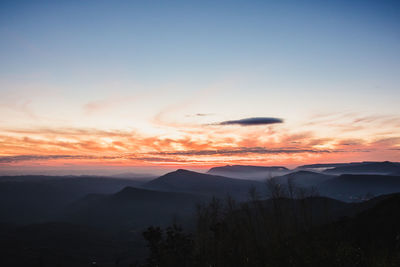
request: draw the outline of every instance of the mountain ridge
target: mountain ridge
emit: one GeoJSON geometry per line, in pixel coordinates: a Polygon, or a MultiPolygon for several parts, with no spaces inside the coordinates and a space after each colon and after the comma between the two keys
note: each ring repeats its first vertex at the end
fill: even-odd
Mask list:
{"type": "Polygon", "coordinates": [[[196,193],[211,196],[218,196],[222,197],[229,195],[243,199],[247,196],[248,190],[252,187],[259,187],[264,184],[260,182],[233,178],[216,175],[207,174],[190,171],[182,169],[177,170],[166,174],[147,183],[141,187],[144,188],[155,190],[177,192],[196,193]]]}

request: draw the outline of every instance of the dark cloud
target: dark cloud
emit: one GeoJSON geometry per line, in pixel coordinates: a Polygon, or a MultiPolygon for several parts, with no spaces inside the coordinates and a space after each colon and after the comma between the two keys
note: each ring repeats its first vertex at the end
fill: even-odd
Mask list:
{"type": "Polygon", "coordinates": [[[197,113],[196,116],[201,116],[199,117],[204,116],[210,116],[215,114],[211,113],[197,113]]]}
{"type": "Polygon", "coordinates": [[[247,155],[252,154],[256,155],[288,154],[315,153],[329,153],[352,152],[370,152],[366,150],[355,150],[347,151],[339,149],[333,150],[303,149],[299,149],[288,147],[277,149],[269,149],[262,147],[238,147],[240,148],[198,150],[172,151],[153,152],[136,154],[130,154],[110,156],[77,155],[28,155],[6,156],[0,156],[0,164],[16,163],[26,161],[54,160],[58,160],[62,159],[67,160],[105,160],[109,159],[114,160],[140,160],[150,162],[194,162],[197,160],[181,158],[181,157],[202,156],[224,156],[247,155]]]}
{"type": "Polygon", "coordinates": [[[198,113],[194,114],[186,115],[186,117],[203,117],[215,115],[214,113],[198,113]]]}
{"type": "Polygon", "coordinates": [[[47,160],[68,159],[113,159],[116,157],[100,157],[85,155],[18,155],[16,156],[1,156],[0,159],[0,163],[14,163],[23,161],[42,160],[47,160]]]}
{"type": "Polygon", "coordinates": [[[172,158],[164,157],[131,157],[128,159],[137,160],[141,160],[149,162],[173,162],[192,162],[192,160],[188,160],[172,158]]]}
{"type": "Polygon", "coordinates": [[[155,154],[163,156],[165,155],[172,156],[170,155],[183,156],[190,156],[194,155],[198,156],[221,155],[226,155],[249,154],[287,154],[310,153],[327,153],[338,152],[336,151],[324,150],[302,149],[268,149],[260,147],[246,147],[242,148],[232,149],[210,150],[195,150],[181,151],[159,152],[155,154]]]}
{"type": "Polygon", "coordinates": [[[283,120],[279,118],[267,117],[252,117],[254,118],[249,118],[237,120],[234,120],[224,121],[217,124],[222,125],[237,125],[246,126],[259,125],[274,124],[279,123],[283,123],[283,120]]]}

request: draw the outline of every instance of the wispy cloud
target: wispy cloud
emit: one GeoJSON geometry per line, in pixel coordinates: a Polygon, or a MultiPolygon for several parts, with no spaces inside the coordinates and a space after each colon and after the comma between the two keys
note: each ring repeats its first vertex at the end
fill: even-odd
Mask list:
{"type": "Polygon", "coordinates": [[[115,108],[117,108],[121,106],[122,105],[128,104],[138,99],[137,98],[137,97],[130,96],[127,96],[123,97],[111,97],[99,100],[91,101],[87,103],[83,106],[84,113],[88,115],[91,115],[115,108]]]}

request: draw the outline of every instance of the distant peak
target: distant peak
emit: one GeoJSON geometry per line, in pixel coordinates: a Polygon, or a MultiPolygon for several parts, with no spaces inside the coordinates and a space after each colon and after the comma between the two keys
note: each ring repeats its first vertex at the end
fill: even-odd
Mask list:
{"type": "Polygon", "coordinates": [[[121,195],[134,193],[142,190],[140,189],[129,186],[124,187],[121,191],[120,191],[115,194],[121,195]]]}
{"type": "Polygon", "coordinates": [[[318,174],[318,173],[311,171],[304,170],[300,170],[295,172],[289,174],[289,175],[292,174],[318,174]]]}
{"type": "Polygon", "coordinates": [[[174,172],[177,173],[191,173],[193,172],[185,169],[178,169],[174,172]]]}
{"type": "Polygon", "coordinates": [[[167,173],[164,175],[162,176],[178,175],[184,175],[199,174],[196,172],[184,169],[177,169],[177,170],[167,173]]]}

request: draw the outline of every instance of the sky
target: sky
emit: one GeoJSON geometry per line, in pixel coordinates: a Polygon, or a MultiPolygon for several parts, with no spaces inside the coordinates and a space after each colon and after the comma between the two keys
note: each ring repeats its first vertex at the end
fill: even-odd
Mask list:
{"type": "Polygon", "coordinates": [[[400,161],[400,3],[396,1],[116,1],[0,1],[0,172],[14,171],[75,170],[154,170],[158,168],[206,168],[224,164],[277,165],[293,166],[312,163],[360,161],[400,161]]]}

